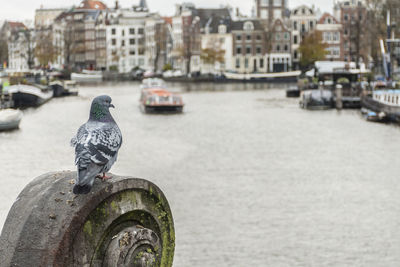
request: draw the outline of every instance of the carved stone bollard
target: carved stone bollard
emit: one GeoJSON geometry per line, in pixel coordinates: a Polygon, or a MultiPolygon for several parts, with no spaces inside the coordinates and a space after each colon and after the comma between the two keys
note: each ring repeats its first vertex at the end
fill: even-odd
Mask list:
{"type": "Polygon", "coordinates": [[[76,196],[71,192],[76,172],[58,172],[43,175],[37,178],[25,187],[10,210],[0,237],[0,266],[64,266],[167,266],[172,266],[175,242],[173,219],[167,200],[161,190],[154,184],[146,180],[128,177],[113,176],[111,180],[104,182],[97,180],[89,194],[76,196]]]}

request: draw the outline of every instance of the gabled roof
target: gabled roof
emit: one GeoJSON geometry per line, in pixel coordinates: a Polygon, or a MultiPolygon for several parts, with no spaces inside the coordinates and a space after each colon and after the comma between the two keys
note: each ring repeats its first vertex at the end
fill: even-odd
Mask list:
{"type": "Polygon", "coordinates": [[[21,22],[6,21],[4,24],[6,25],[7,23],[9,27],[13,30],[18,28],[22,28],[26,29],[27,27],[21,22]]]}
{"type": "Polygon", "coordinates": [[[162,17],[162,18],[167,24],[172,25],[172,17],[162,17]]]}
{"type": "Polygon", "coordinates": [[[331,18],[332,22],[331,24],[340,24],[334,16],[326,12],[325,12],[318,21],[317,23],[320,24],[326,24],[325,21],[327,18],[331,18]]]}

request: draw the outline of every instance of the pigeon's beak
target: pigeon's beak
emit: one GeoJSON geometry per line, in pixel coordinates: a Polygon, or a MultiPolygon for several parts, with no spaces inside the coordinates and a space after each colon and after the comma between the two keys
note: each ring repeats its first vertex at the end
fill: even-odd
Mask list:
{"type": "Polygon", "coordinates": [[[110,103],[109,107],[115,108],[115,106],[114,105],[110,103]]]}

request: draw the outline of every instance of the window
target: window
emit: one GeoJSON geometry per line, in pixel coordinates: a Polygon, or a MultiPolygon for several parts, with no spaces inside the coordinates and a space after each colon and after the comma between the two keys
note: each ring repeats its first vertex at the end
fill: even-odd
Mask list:
{"type": "Polygon", "coordinates": [[[285,45],[284,47],[284,51],[288,51],[288,45],[285,45]]]}
{"type": "Polygon", "coordinates": [[[310,21],[309,25],[310,23],[310,29],[312,30],[314,25],[313,22],[314,21],[310,21]]]}
{"type": "Polygon", "coordinates": [[[130,28],[129,31],[129,32],[131,35],[135,34],[135,29],[134,28],[130,28]]]}
{"type": "Polygon", "coordinates": [[[140,47],[138,51],[139,56],[140,55],[144,55],[145,51],[144,47],[140,47]]]}
{"type": "Polygon", "coordinates": [[[223,34],[225,34],[227,32],[227,28],[226,25],[222,25],[222,24],[218,26],[218,33],[223,34]]]}
{"type": "Polygon", "coordinates": [[[246,21],[243,26],[243,29],[246,31],[250,31],[254,30],[254,26],[252,22],[248,21],[246,21]]]}
{"type": "Polygon", "coordinates": [[[274,0],[273,3],[274,6],[282,6],[282,0],[274,0]]]}
{"type": "Polygon", "coordinates": [[[236,54],[241,54],[242,52],[241,48],[242,47],[238,46],[236,48],[236,54]]]}
{"type": "Polygon", "coordinates": [[[111,42],[112,40],[112,45],[116,45],[116,39],[112,39],[111,42]]]}
{"type": "Polygon", "coordinates": [[[278,19],[282,18],[282,13],[281,9],[275,9],[274,12],[274,17],[273,15],[274,19],[278,19]]]}
{"type": "Polygon", "coordinates": [[[121,45],[121,46],[125,46],[125,40],[122,40],[121,45]]]}
{"type": "Polygon", "coordinates": [[[240,68],[240,59],[238,58],[236,58],[236,68],[240,68]]]}
{"type": "Polygon", "coordinates": [[[122,36],[125,36],[125,32],[126,31],[122,30],[122,36]]]}
{"type": "Polygon", "coordinates": [[[144,29],[143,28],[139,28],[138,30],[138,34],[143,34],[144,33],[144,29]]]}
{"type": "Polygon", "coordinates": [[[268,19],[268,10],[266,9],[262,9],[261,12],[260,17],[261,15],[261,19],[268,19]]]}
{"type": "Polygon", "coordinates": [[[114,28],[111,29],[111,34],[114,35],[116,34],[116,29],[114,28]]]}
{"type": "Polygon", "coordinates": [[[284,35],[284,40],[289,40],[290,38],[290,36],[288,32],[285,32],[284,35]]]}
{"type": "Polygon", "coordinates": [[[261,54],[261,47],[259,46],[256,47],[256,52],[257,54],[261,54]]]}
{"type": "Polygon", "coordinates": [[[348,29],[345,29],[344,31],[344,35],[348,35],[348,29]]]}
{"type": "Polygon", "coordinates": [[[295,21],[294,20],[293,25],[294,30],[297,30],[297,22],[295,21]]]}
{"type": "Polygon", "coordinates": [[[269,0],[261,0],[261,6],[265,7],[269,6],[269,0]]]}
{"type": "Polygon", "coordinates": [[[248,68],[249,64],[248,58],[245,58],[245,68],[248,68]]]}
{"type": "Polygon", "coordinates": [[[276,33],[275,36],[275,38],[278,42],[281,38],[281,37],[280,33],[276,33]]]}
{"type": "Polygon", "coordinates": [[[144,59],[143,58],[139,58],[138,64],[140,65],[138,66],[143,66],[144,64],[144,59]]]}
{"type": "Polygon", "coordinates": [[[260,68],[263,68],[264,66],[264,60],[265,59],[261,58],[259,64],[260,68]]]}
{"type": "Polygon", "coordinates": [[[246,54],[251,54],[251,46],[246,46],[246,54]]]}
{"type": "Polygon", "coordinates": [[[135,50],[130,50],[129,53],[131,55],[135,55],[135,50]]]}
{"type": "Polygon", "coordinates": [[[130,45],[134,45],[135,43],[135,39],[131,38],[133,39],[129,39],[129,41],[130,45]]]}
{"type": "Polygon", "coordinates": [[[276,51],[280,51],[280,45],[277,45],[276,47],[276,51]]]}
{"type": "Polygon", "coordinates": [[[297,59],[298,55],[297,50],[295,50],[294,53],[294,58],[297,59]]]}
{"type": "Polygon", "coordinates": [[[237,41],[241,41],[242,37],[241,39],[241,35],[236,35],[236,39],[237,41]]]}
{"type": "Polygon", "coordinates": [[[261,39],[261,35],[257,35],[256,37],[257,41],[261,41],[262,37],[261,39]]]}
{"type": "Polygon", "coordinates": [[[344,14],[344,20],[347,21],[348,21],[348,15],[346,14],[344,14]]]}
{"type": "Polygon", "coordinates": [[[293,37],[293,43],[296,44],[298,43],[298,37],[299,36],[295,35],[293,37]]]}
{"type": "Polygon", "coordinates": [[[251,35],[246,35],[246,39],[247,41],[251,41],[251,35]]]}

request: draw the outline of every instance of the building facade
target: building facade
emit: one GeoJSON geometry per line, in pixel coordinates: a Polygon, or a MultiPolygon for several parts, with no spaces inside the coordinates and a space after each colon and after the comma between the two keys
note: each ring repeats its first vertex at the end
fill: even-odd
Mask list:
{"type": "Polygon", "coordinates": [[[119,9],[109,14],[109,25],[106,26],[107,54],[107,69],[125,73],[129,72],[136,68],[146,69],[147,68],[145,36],[145,23],[150,14],[147,10],[127,9],[119,9]]]}
{"type": "Polygon", "coordinates": [[[322,41],[329,46],[326,49],[327,52],[326,57],[327,60],[343,61],[343,52],[341,48],[342,25],[337,20],[334,16],[328,13],[324,13],[317,23],[316,30],[320,31],[322,35],[322,41]]]}
{"type": "Polygon", "coordinates": [[[368,48],[369,46],[366,32],[367,18],[367,9],[362,0],[348,0],[346,1],[341,1],[336,3],[334,8],[335,12],[335,17],[339,19],[341,25],[342,23],[341,40],[341,48],[343,55],[343,60],[350,62],[350,61],[358,63],[363,62],[367,62],[369,53],[368,48]]]}
{"type": "Polygon", "coordinates": [[[304,37],[309,33],[315,30],[317,22],[317,18],[315,10],[305,5],[301,5],[290,12],[290,20],[292,32],[292,45],[291,43],[292,48],[293,68],[295,69],[299,69],[299,63],[301,55],[299,52],[299,48],[304,37]]]}

